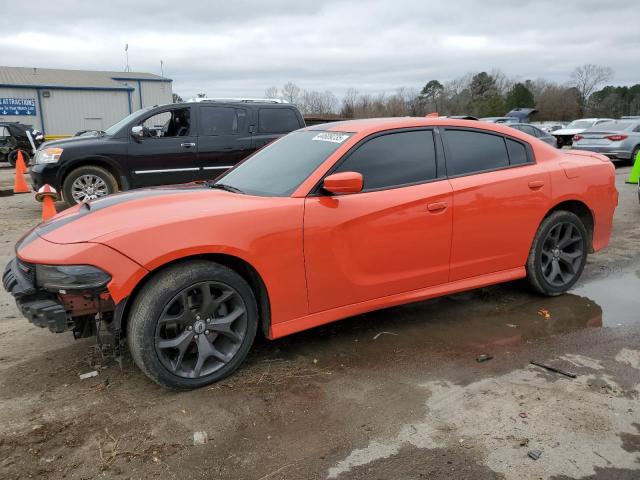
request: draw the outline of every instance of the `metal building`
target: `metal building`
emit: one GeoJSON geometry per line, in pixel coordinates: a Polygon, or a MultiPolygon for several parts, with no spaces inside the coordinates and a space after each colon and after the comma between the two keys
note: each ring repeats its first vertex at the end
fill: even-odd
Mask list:
{"type": "Polygon", "coordinates": [[[67,136],[83,130],[104,130],[129,114],[143,107],[164,104],[172,102],[172,80],[151,73],[67,70],[0,66],[0,121],[12,121],[30,125],[43,132],[48,137],[67,136]]]}

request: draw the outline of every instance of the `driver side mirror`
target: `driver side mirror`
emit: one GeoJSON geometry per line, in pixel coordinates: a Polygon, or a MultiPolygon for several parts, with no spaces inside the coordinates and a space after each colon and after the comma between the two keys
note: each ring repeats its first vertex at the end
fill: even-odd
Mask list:
{"type": "Polygon", "coordinates": [[[323,182],[323,189],[333,194],[352,194],[361,192],[363,188],[363,175],[357,172],[350,171],[346,172],[342,172],[333,174],[326,177],[323,182]]]}
{"type": "Polygon", "coordinates": [[[140,125],[138,125],[131,128],[131,134],[134,138],[139,139],[141,139],[145,137],[145,127],[140,125]]]}

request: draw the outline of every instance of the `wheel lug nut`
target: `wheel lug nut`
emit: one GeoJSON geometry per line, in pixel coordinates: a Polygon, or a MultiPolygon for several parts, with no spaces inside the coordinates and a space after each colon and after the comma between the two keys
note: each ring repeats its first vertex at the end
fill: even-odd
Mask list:
{"type": "Polygon", "coordinates": [[[207,324],[211,323],[211,318],[207,318],[206,321],[207,324]]]}
{"type": "Polygon", "coordinates": [[[198,339],[198,335],[196,335],[198,334],[194,335],[194,339],[198,339]]]}
{"type": "Polygon", "coordinates": [[[193,327],[190,325],[187,327],[187,330],[191,331],[193,327]]]}
{"type": "Polygon", "coordinates": [[[205,330],[205,333],[204,331],[205,335],[209,335],[210,331],[209,330],[205,330]]]}
{"type": "Polygon", "coordinates": [[[200,320],[201,319],[200,315],[196,315],[196,318],[195,316],[196,320],[200,320]]]}

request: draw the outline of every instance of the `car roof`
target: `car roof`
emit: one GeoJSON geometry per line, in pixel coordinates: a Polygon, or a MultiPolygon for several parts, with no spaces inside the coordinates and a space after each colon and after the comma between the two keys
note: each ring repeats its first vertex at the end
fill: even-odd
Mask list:
{"type": "Polygon", "coordinates": [[[386,130],[404,128],[438,126],[448,127],[457,127],[487,130],[509,135],[518,136],[514,133],[520,131],[508,127],[509,124],[500,124],[470,120],[446,118],[408,117],[392,117],[390,118],[372,118],[333,122],[315,125],[307,127],[303,130],[314,131],[330,131],[368,134],[386,130]]]}

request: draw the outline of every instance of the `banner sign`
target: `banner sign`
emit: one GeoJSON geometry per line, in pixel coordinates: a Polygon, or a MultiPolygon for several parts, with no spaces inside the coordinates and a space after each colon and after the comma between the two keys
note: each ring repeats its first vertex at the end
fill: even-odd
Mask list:
{"type": "Polygon", "coordinates": [[[14,116],[18,115],[25,116],[36,116],[36,102],[35,98],[0,98],[0,115],[9,115],[14,116]]]}

